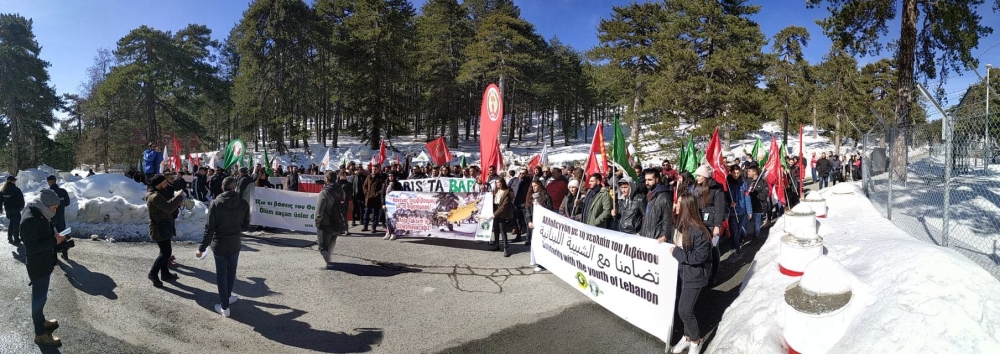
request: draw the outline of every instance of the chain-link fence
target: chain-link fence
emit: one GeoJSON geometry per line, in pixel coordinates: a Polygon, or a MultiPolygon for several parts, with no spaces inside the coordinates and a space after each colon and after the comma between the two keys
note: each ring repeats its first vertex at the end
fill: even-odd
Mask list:
{"type": "Polygon", "coordinates": [[[881,124],[864,134],[863,185],[865,192],[878,210],[895,224],[918,239],[955,250],[966,256],[1000,279],[1000,154],[997,149],[1000,115],[992,112],[987,116],[985,109],[975,110],[978,114],[951,116],[903,129],[881,124]],[[893,168],[898,159],[903,159],[906,170],[893,168]],[[898,138],[904,146],[893,149],[893,142],[898,138]]]}

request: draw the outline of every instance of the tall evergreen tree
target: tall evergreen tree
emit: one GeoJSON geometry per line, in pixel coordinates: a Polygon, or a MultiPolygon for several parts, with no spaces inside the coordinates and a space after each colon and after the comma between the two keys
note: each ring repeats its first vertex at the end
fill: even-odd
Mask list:
{"type": "Polygon", "coordinates": [[[459,136],[459,125],[463,117],[468,121],[467,110],[461,103],[469,101],[462,96],[468,93],[467,85],[463,85],[458,82],[459,71],[465,59],[463,51],[471,40],[473,35],[466,9],[459,4],[457,0],[429,0],[422,8],[422,15],[415,20],[418,42],[418,52],[420,84],[425,105],[430,121],[437,125],[448,126],[450,135],[448,141],[451,148],[457,147],[459,136]]]}
{"type": "Polygon", "coordinates": [[[783,129],[784,134],[782,142],[783,146],[788,146],[787,141],[789,133],[789,118],[792,107],[793,101],[802,97],[807,92],[804,88],[806,71],[809,65],[804,58],[803,49],[811,38],[807,28],[796,26],[790,26],[783,29],[774,37],[772,45],[772,63],[768,73],[769,86],[774,90],[777,98],[781,101],[783,108],[783,129]]]}

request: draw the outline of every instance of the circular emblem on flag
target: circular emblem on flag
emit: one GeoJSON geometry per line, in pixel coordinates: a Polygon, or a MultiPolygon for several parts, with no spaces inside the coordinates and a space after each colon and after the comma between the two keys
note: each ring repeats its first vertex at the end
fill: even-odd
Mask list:
{"type": "Polygon", "coordinates": [[[234,156],[242,156],[244,147],[242,141],[236,140],[233,145],[233,152],[234,156]]]}
{"type": "Polygon", "coordinates": [[[499,90],[495,87],[489,87],[487,93],[487,113],[491,121],[497,121],[500,117],[500,112],[501,106],[500,95],[499,90]]]}

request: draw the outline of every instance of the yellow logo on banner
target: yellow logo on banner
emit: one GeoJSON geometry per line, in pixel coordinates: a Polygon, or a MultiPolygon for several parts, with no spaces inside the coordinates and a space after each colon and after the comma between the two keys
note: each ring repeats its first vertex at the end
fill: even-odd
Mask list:
{"type": "Polygon", "coordinates": [[[492,121],[496,121],[499,117],[500,106],[501,104],[498,90],[492,87],[488,90],[487,99],[487,112],[489,117],[492,121]]]}
{"type": "Polygon", "coordinates": [[[577,272],[576,277],[576,279],[580,288],[585,290],[588,289],[588,282],[586,276],[581,272],[577,272]]]}

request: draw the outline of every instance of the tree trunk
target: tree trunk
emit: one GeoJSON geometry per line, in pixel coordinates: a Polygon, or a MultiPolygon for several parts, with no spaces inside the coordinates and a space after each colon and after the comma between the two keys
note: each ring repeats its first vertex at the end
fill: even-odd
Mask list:
{"type": "Polygon", "coordinates": [[[813,129],[813,136],[814,140],[819,138],[818,133],[818,123],[817,108],[815,102],[812,106],[813,129]]]}
{"type": "Polygon", "coordinates": [[[891,167],[895,178],[900,179],[906,178],[906,157],[907,149],[905,136],[910,125],[909,115],[912,102],[912,91],[914,83],[914,69],[917,29],[916,24],[918,15],[917,0],[903,0],[901,31],[897,61],[898,68],[897,73],[897,97],[895,127],[889,131],[898,130],[896,134],[892,134],[892,158],[891,167]]]}
{"type": "Polygon", "coordinates": [[[840,155],[842,135],[841,134],[841,114],[842,113],[838,112],[835,117],[835,154],[840,155]]]}

